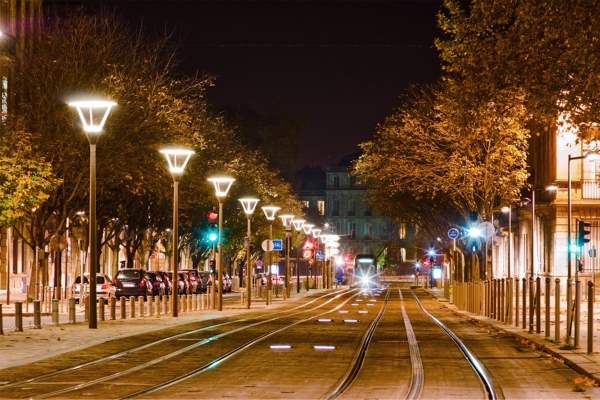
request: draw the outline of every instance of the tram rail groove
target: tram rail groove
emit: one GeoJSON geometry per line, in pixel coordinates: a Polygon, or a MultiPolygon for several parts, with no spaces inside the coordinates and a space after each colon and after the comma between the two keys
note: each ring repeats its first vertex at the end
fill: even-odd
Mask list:
{"type": "MultiPolygon", "coordinates": [[[[211,342],[219,338],[239,332],[255,326],[275,321],[280,320],[282,316],[277,317],[247,325],[215,335],[197,342],[191,345],[159,357],[131,368],[99,378],[57,390],[30,397],[30,399],[41,399],[61,395],[115,379],[141,370],[211,342]]],[[[357,292],[346,299],[341,304],[317,316],[313,316],[275,329],[262,335],[227,353],[192,371],[182,375],[177,379],[172,379],[170,385],[161,384],[151,387],[139,394],[125,396],[124,398],[134,398],[160,389],[166,387],[194,376],[249,347],[282,330],[317,317],[328,314],[337,310],[352,299],[361,293],[357,292]]],[[[316,306],[309,310],[298,311],[284,315],[287,317],[307,312],[316,310],[323,307],[346,294],[352,294],[353,290],[345,290],[328,294],[320,297],[316,300],[332,296],[334,296],[322,304],[316,306]]],[[[242,322],[246,320],[237,320],[236,323],[242,322]]],[[[303,307],[297,307],[291,310],[296,310],[303,307]]],[[[205,330],[210,327],[199,328],[205,330]]],[[[183,334],[178,334],[177,337],[183,336],[183,334]]],[[[271,315],[284,313],[272,313],[271,315]]],[[[220,327],[225,324],[219,324],[220,327]]],[[[69,372],[72,370],[64,370],[69,372]]]]}
{"type": "Polygon", "coordinates": [[[38,376],[28,379],[0,385],[0,391],[9,388],[37,382],[81,369],[100,364],[150,348],[159,344],[178,339],[182,337],[228,325],[239,323],[276,315],[287,314],[284,316],[293,315],[302,312],[307,312],[312,310],[298,311],[322,299],[333,296],[330,301],[346,293],[350,293],[352,290],[340,290],[332,293],[327,293],[291,309],[283,311],[276,311],[269,313],[236,320],[219,323],[184,332],[157,340],[101,358],[78,365],[38,376]]]}
{"type": "Polygon", "coordinates": [[[480,381],[488,399],[493,400],[497,400],[498,397],[493,385],[484,367],[479,361],[468,349],[453,331],[448,328],[440,321],[428,312],[424,307],[412,289],[411,293],[417,302],[422,311],[439,326],[443,329],[445,333],[449,336],[458,348],[463,354],[465,358],[469,363],[478,377],[480,381]]]}

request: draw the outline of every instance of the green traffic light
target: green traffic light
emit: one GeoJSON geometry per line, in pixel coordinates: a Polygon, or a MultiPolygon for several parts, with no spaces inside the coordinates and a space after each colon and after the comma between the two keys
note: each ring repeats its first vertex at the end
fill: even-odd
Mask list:
{"type": "Polygon", "coordinates": [[[217,234],[215,233],[210,233],[209,236],[209,240],[211,241],[215,241],[217,238],[217,234]]]}

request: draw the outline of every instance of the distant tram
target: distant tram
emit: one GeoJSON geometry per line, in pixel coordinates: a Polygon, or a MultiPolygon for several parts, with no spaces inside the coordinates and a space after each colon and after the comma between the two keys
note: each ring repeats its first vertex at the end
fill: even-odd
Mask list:
{"type": "Polygon", "coordinates": [[[374,254],[360,254],[355,257],[354,280],[354,284],[360,287],[371,287],[379,285],[379,277],[377,273],[377,260],[374,254]]]}

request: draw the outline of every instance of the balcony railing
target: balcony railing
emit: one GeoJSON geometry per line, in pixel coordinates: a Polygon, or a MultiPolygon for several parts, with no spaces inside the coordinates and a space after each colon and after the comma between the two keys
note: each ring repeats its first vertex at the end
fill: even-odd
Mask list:
{"type": "Polygon", "coordinates": [[[600,187],[598,187],[600,181],[593,179],[584,179],[583,182],[582,199],[600,199],[600,187]]]}

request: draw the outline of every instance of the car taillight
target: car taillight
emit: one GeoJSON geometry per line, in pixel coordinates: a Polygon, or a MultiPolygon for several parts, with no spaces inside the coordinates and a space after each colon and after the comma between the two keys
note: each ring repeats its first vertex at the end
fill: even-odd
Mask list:
{"type": "Polygon", "coordinates": [[[140,283],[140,287],[145,287],[145,281],[143,278],[140,283]]]}
{"type": "Polygon", "coordinates": [[[153,286],[159,286],[159,282],[158,281],[154,281],[153,284],[153,286]]]}
{"type": "Polygon", "coordinates": [[[101,287],[102,290],[107,290],[108,288],[108,284],[103,284],[101,287]]]}
{"type": "Polygon", "coordinates": [[[75,290],[75,284],[72,285],[72,290],[75,290]]]}

